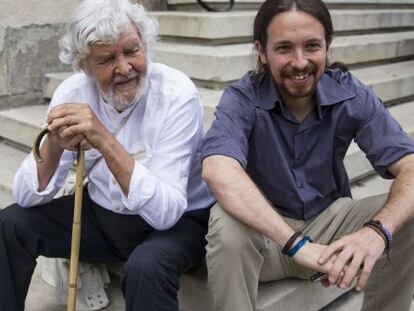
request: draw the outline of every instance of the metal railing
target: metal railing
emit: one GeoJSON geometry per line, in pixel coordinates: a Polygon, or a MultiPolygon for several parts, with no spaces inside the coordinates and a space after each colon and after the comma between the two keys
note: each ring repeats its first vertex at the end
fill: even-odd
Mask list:
{"type": "Polygon", "coordinates": [[[230,0],[228,1],[229,3],[227,8],[223,9],[217,9],[210,6],[203,1],[201,0],[197,0],[197,3],[203,8],[208,11],[213,12],[223,12],[232,10],[234,5],[235,0],[230,0]]]}

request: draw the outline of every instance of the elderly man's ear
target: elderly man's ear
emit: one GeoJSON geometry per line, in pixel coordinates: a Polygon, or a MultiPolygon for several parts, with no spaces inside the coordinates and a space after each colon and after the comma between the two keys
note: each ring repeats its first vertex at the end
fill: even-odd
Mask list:
{"type": "Polygon", "coordinates": [[[90,71],[90,67],[87,61],[86,60],[85,58],[84,60],[83,60],[79,63],[79,67],[83,72],[89,76],[93,75],[92,74],[91,69],[90,71]]]}

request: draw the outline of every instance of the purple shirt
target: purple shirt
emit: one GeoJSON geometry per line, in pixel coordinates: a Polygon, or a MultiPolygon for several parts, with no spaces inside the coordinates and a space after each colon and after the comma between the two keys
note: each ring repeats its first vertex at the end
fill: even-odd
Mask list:
{"type": "Polygon", "coordinates": [[[269,75],[263,75],[254,82],[250,72],[238,81],[226,88],[215,113],[216,117],[202,144],[202,158],[212,155],[224,155],[234,158],[244,167],[251,178],[280,213],[291,218],[307,220],[320,213],[335,200],[340,197],[351,197],[350,185],[343,161],[347,150],[353,138],[376,170],[383,178],[394,178],[387,169],[390,165],[405,155],[414,152],[414,144],[384,106],[382,101],[366,86],[359,81],[349,72],[328,69],[318,83],[316,91],[316,107],[300,124],[283,106],[278,90],[269,75]]]}

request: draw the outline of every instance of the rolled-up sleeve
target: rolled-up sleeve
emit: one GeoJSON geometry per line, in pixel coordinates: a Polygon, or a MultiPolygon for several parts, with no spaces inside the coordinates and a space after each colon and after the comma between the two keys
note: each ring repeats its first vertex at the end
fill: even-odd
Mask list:
{"type": "Polygon", "coordinates": [[[403,130],[398,122],[392,117],[387,108],[383,105],[382,101],[375,96],[368,88],[363,99],[365,103],[360,107],[364,107],[363,111],[359,113],[366,115],[364,119],[361,123],[355,135],[355,140],[359,147],[366,153],[366,157],[377,172],[381,177],[390,179],[395,177],[388,171],[389,166],[407,154],[414,153],[414,145],[411,139],[403,130]]]}
{"type": "Polygon", "coordinates": [[[135,161],[133,173],[131,178],[128,196],[122,195],[122,202],[129,211],[137,211],[154,229],[164,230],[173,226],[187,209],[187,186],[191,164],[204,133],[202,108],[197,95],[193,94],[191,98],[183,99],[179,98],[169,111],[154,148],[142,159],[135,161]]]}
{"type": "Polygon", "coordinates": [[[38,190],[39,186],[37,166],[32,152],[24,159],[13,180],[12,191],[17,203],[23,207],[30,207],[50,202],[63,185],[67,176],[69,169],[73,164],[73,156],[71,152],[65,151],[60,161],[59,167],[57,168],[47,186],[43,191],[39,192],[38,190]]]}
{"type": "Polygon", "coordinates": [[[217,108],[215,112],[215,119],[207,133],[201,147],[202,159],[212,155],[224,155],[235,159],[245,168],[247,164],[248,146],[248,140],[256,118],[255,108],[251,101],[251,95],[244,90],[233,87],[228,87],[224,91],[217,108]]]}

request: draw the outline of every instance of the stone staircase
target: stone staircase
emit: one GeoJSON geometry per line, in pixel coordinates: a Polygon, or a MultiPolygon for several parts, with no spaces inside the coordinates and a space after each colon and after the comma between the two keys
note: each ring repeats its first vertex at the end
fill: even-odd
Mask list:
{"type": "MultiPolygon", "coordinates": [[[[389,107],[391,113],[414,139],[414,0],[325,0],[331,10],[336,35],[331,47],[329,57],[330,61],[340,60],[350,65],[351,71],[366,84],[370,85],[389,107]]],[[[207,128],[212,122],[214,109],[224,86],[242,76],[246,71],[254,68],[255,59],[251,42],[252,25],[255,14],[262,1],[254,0],[237,0],[233,12],[211,13],[201,11],[194,0],[168,0],[168,11],[152,12],[160,24],[161,39],[155,50],[155,61],[165,63],[188,74],[198,86],[204,106],[207,128]]],[[[21,70],[10,49],[5,48],[14,31],[24,34],[23,41],[30,33],[30,27],[16,28],[10,27],[0,27],[0,108],[5,110],[0,111],[0,152],[2,159],[0,166],[0,208],[9,205],[13,200],[10,191],[13,176],[21,161],[30,149],[34,137],[40,128],[47,106],[36,100],[30,103],[23,90],[23,85],[14,88],[12,82],[18,78],[9,74],[14,68],[21,70]],[[7,96],[13,99],[1,101],[7,96]],[[6,50],[8,58],[4,57],[6,50]]],[[[338,298],[345,292],[336,288],[325,290],[318,284],[295,280],[286,280],[281,282],[260,284],[258,311],[291,310],[337,310],[341,307],[356,311],[361,302],[361,295],[347,294],[347,299],[338,298]]],[[[377,176],[363,154],[356,145],[352,144],[346,156],[345,163],[352,185],[353,196],[358,198],[388,191],[390,184],[377,176]]],[[[183,276],[180,297],[182,311],[212,311],[205,281],[206,271],[201,267],[183,276]]],[[[48,101],[58,84],[70,74],[56,60],[45,58],[42,68],[30,67],[33,61],[27,63],[36,82],[27,89],[27,93],[40,94],[48,101]],[[44,72],[43,83],[39,82],[44,72]]],[[[44,299],[38,299],[38,290],[42,285],[37,273],[28,300],[27,311],[58,310],[51,297],[48,307],[39,306],[44,299]]],[[[42,27],[61,30],[67,14],[61,14],[55,24],[46,22],[40,26],[36,24],[33,28],[37,30],[42,27]]],[[[122,300],[119,296],[119,284],[115,282],[114,303],[107,310],[123,310],[122,300]]],[[[51,52],[55,47],[56,36],[43,37],[44,44],[51,52]]],[[[226,0],[215,0],[211,3],[216,7],[224,7],[226,0]]],[[[5,0],[10,9],[17,1],[5,0]]],[[[35,21],[36,14],[29,11],[28,16],[35,21]]],[[[69,8],[74,1],[66,0],[69,8]]],[[[120,269],[112,269],[119,274],[120,269]]]]}

